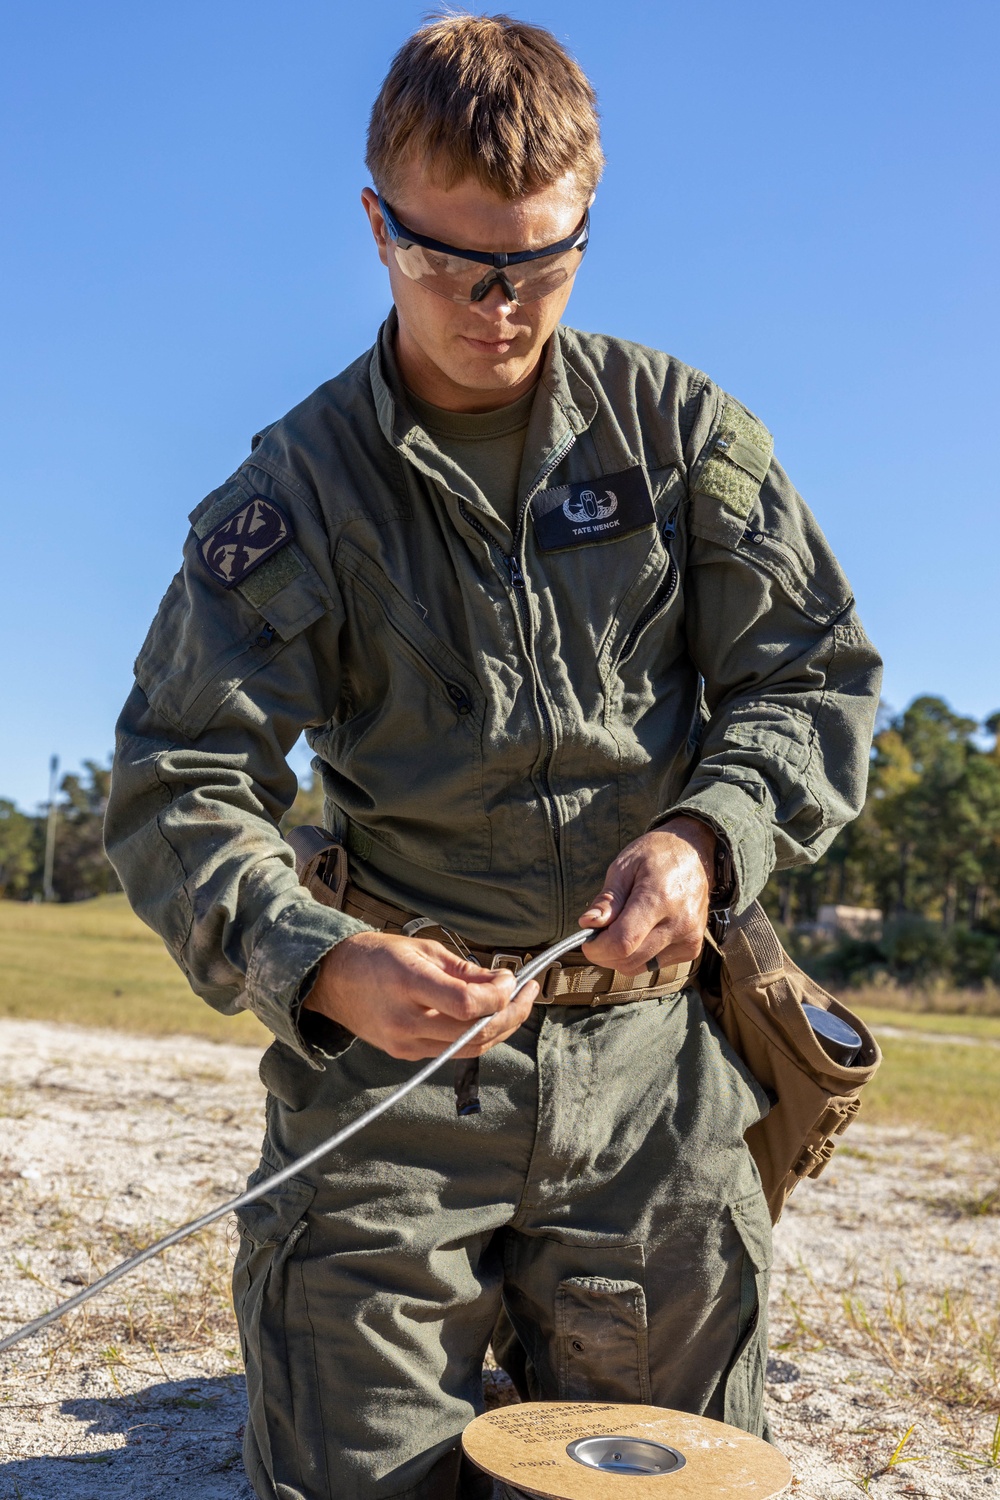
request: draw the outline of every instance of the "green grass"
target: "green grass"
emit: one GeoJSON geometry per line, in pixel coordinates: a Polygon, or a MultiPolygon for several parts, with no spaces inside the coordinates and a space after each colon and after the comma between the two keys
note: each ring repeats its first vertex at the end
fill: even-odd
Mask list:
{"type": "MultiPolygon", "coordinates": [[[[957,1035],[1000,1040],[1000,1017],[989,1015],[907,1011],[859,1004],[852,1006],[870,1026],[890,1026],[902,1030],[957,1035]]],[[[850,1006],[851,1000],[849,994],[844,1001],[850,1006]]]]}
{"type": "MultiPolygon", "coordinates": [[[[879,1040],[885,1059],[873,1082],[865,1090],[860,1118],[866,1123],[891,1126],[910,1125],[936,1130],[950,1136],[969,1135],[996,1153],[1000,1137],[1000,1048],[949,1044],[931,1045],[924,1041],[886,1038],[879,1040]]],[[[953,1024],[959,1018],[949,1017],[951,1031],[960,1029],[953,1024]]]]}
{"type": "MultiPolygon", "coordinates": [[[[266,1046],[271,1034],[249,1013],[227,1018],[193,995],[159,939],[133,915],[122,895],[65,905],[36,905],[0,900],[0,1015],[68,1022],[141,1034],[187,1033],[218,1040],[266,1046]]],[[[955,1135],[970,1134],[995,1148],[1000,1138],[1000,1050],[886,1037],[882,1042],[885,1061],[874,1083],[866,1090],[862,1118],[874,1124],[913,1124],[955,1135]]],[[[1000,1038],[1000,1017],[914,1011],[855,1004],[869,1024],[884,1024],[921,1032],[959,1033],[984,1038],[1000,1038]]]]}
{"type": "Polygon", "coordinates": [[[885,1060],[874,1081],[865,1091],[861,1118],[870,1123],[887,1125],[908,1124],[937,1130],[949,1135],[969,1135],[995,1151],[1000,1141],[1000,1046],[977,1047],[943,1042],[935,1045],[925,1038],[937,1035],[961,1035],[989,1041],[1000,1040],[1000,1017],[978,1014],[944,1013],[855,1004],[854,1009],[872,1027],[886,1026],[919,1034],[911,1041],[903,1037],[878,1037],[885,1060]]]}
{"type": "Polygon", "coordinates": [[[161,942],[131,911],[123,895],[111,895],[80,903],[44,905],[0,900],[0,1016],[38,1019],[145,1034],[187,1033],[216,1040],[262,1046],[270,1042],[270,1032],[248,1012],[226,1018],[193,994],[161,942]]]}

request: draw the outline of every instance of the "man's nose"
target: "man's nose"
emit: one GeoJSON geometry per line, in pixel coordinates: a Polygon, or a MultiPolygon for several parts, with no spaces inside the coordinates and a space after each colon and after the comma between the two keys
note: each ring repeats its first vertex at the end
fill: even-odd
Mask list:
{"type": "Polygon", "coordinates": [[[482,298],[471,303],[470,306],[492,321],[498,318],[509,316],[518,305],[516,296],[512,298],[508,297],[502,283],[498,280],[493,283],[482,298]]]}

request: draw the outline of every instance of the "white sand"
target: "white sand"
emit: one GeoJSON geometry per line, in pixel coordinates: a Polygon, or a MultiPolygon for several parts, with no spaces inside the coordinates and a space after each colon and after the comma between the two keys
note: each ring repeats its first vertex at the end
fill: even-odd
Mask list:
{"type": "MultiPolygon", "coordinates": [[[[998,1166],[938,1137],[856,1126],[827,1176],[799,1191],[777,1231],[769,1402],[777,1440],[794,1462],[796,1494],[826,1500],[871,1496],[1000,1497],[1000,1472],[958,1457],[963,1451],[985,1457],[996,1410],[950,1405],[926,1389],[935,1370],[960,1368],[977,1319],[985,1333],[1000,1311],[1000,1217],[962,1214],[959,1205],[1000,1181],[998,1166]],[[846,1317],[843,1294],[862,1300],[883,1327],[880,1311],[899,1274],[906,1285],[906,1335],[881,1348],[846,1317]],[[948,1348],[949,1324],[927,1339],[927,1313],[945,1290],[973,1311],[956,1318],[957,1342],[948,1348]],[[875,1478],[910,1423],[918,1424],[901,1456],[923,1458],[875,1478]]],[[[0,1022],[0,1331],[30,1318],[116,1263],[138,1245],[239,1190],[256,1159],[263,1124],[256,1051],[184,1038],[153,1039],[10,1020],[0,1022]]],[[[252,1500],[239,1457],[244,1405],[237,1336],[227,1296],[233,1226],[222,1224],[124,1281],[70,1319],[0,1357],[0,1500],[152,1500],[176,1494],[188,1500],[252,1500]]]]}

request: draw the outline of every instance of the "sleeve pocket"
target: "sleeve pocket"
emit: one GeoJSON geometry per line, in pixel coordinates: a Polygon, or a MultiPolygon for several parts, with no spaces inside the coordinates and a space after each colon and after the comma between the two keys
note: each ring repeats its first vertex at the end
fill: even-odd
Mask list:
{"type": "Polygon", "coordinates": [[[154,712],[189,737],[200,735],[216,712],[250,676],[268,663],[290,641],[332,606],[314,570],[308,565],[261,607],[255,607],[235,592],[227,593],[202,574],[199,559],[192,545],[184,570],[174,578],[135,663],[136,680],[154,712]]]}

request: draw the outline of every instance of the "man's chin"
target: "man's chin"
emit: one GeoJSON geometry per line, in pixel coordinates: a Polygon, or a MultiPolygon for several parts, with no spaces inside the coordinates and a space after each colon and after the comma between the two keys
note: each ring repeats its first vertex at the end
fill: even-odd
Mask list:
{"type": "Polygon", "coordinates": [[[538,363],[538,356],[525,357],[522,353],[515,357],[485,354],[455,362],[455,367],[446,372],[455,383],[465,388],[485,392],[506,392],[525,380],[538,363]]]}

